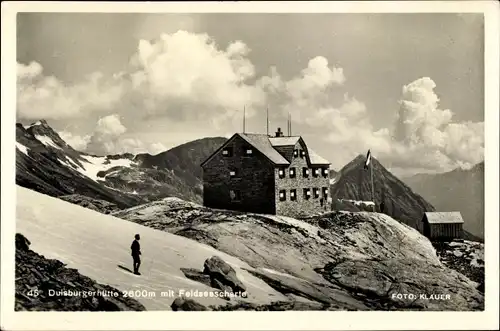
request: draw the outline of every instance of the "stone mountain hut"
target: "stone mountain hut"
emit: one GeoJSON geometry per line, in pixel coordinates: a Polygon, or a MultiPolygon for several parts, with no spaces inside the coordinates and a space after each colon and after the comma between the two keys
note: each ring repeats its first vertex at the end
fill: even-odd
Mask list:
{"type": "Polygon", "coordinates": [[[327,202],[329,194],[329,162],[318,155],[306,144],[301,136],[285,136],[279,127],[274,137],[264,134],[240,133],[235,134],[201,164],[203,172],[203,203],[207,207],[240,211],[291,216],[305,215],[327,209],[327,202]]]}
{"type": "Polygon", "coordinates": [[[423,226],[423,235],[433,241],[446,241],[454,239],[461,239],[463,236],[463,225],[464,221],[460,212],[425,212],[422,220],[423,226]]]}

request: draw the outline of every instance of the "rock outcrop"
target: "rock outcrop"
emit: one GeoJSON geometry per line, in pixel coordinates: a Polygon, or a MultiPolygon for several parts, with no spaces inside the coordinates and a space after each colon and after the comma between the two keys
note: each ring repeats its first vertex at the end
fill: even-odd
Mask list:
{"type": "Polygon", "coordinates": [[[177,297],[173,302],[171,306],[172,310],[175,311],[205,311],[209,310],[207,307],[199,303],[194,300],[182,297],[177,297]]]}
{"type": "Polygon", "coordinates": [[[97,283],[88,277],[81,275],[76,269],[66,268],[62,262],[54,259],[47,259],[29,249],[30,241],[18,232],[16,236],[15,287],[15,311],[49,311],[53,310],[60,311],[141,311],[145,310],[144,305],[129,297],[124,297],[122,292],[110,286],[97,283]]]}
{"type": "Polygon", "coordinates": [[[225,291],[237,293],[238,292],[245,292],[246,288],[244,284],[237,278],[235,270],[218,256],[213,256],[205,261],[203,273],[210,275],[211,282],[211,286],[225,291]]]}
{"type": "MultiPolygon", "coordinates": [[[[203,271],[189,268],[181,268],[181,270],[187,278],[201,283],[218,290],[239,296],[246,296],[246,287],[240,279],[238,279],[236,272],[231,266],[218,256],[213,256],[205,260],[203,271]]],[[[229,297],[222,296],[222,297],[229,301],[229,297]]]]}
{"type": "Polygon", "coordinates": [[[58,198],[71,203],[79,205],[86,208],[100,212],[104,214],[108,214],[121,210],[117,205],[104,200],[94,199],[83,195],[76,194],[72,195],[59,196],[58,198]]]}

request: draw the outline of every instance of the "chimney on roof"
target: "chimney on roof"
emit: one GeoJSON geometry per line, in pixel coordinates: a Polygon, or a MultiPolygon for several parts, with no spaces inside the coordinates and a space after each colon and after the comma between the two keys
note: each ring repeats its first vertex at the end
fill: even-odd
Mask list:
{"type": "Polygon", "coordinates": [[[283,131],[282,133],[281,128],[278,127],[278,128],[275,134],[275,137],[283,137],[283,131]]]}

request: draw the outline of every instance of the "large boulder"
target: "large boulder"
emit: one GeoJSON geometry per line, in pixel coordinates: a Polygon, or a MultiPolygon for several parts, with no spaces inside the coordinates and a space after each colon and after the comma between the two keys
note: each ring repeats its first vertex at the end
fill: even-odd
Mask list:
{"type": "Polygon", "coordinates": [[[172,310],[175,311],[206,311],[209,309],[208,308],[201,304],[191,299],[188,299],[183,297],[179,297],[175,299],[171,305],[172,310]]]}
{"type": "Polygon", "coordinates": [[[214,256],[204,261],[204,269],[203,273],[209,275],[211,280],[211,286],[220,289],[224,291],[235,292],[245,292],[246,288],[244,284],[238,279],[235,271],[232,267],[219,257],[218,256],[214,256]]]}

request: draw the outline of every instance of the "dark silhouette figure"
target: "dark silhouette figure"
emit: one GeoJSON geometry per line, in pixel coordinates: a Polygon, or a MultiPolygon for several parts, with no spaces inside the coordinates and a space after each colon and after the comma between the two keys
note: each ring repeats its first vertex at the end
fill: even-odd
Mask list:
{"type": "Polygon", "coordinates": [[[141,262],[140,256],[141,254],[139,241],[140,239],[140,235],[136,233],[135,238],[136,239],[132,242],[131,249],[131,254],[133,258],[133,262],[134,274],[139,275],[140,275],[139,270],[139,269],[141,262]]]}
{"type": "Polygon", "coordinates": [[[385,212],[385,205],[383,201],[380,203],[380,212],[383,213],[385,212]]]}

